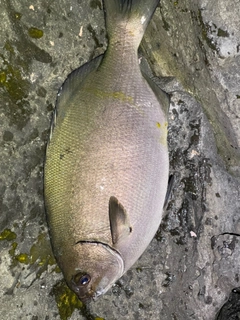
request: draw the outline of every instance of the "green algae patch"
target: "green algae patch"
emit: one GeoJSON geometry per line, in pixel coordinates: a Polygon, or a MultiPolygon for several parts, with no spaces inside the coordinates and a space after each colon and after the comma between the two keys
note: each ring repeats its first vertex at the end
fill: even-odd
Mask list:
{"type": "Polygon", "coordinates": [[[29,264],[30,262],[29,256],[25,253],[21,253],[17,255],[16,254],[15,259],[19,262],[25,264],[29,264]]]}
{"type": "Polygon", "coordinates": [[[32,111],[31,111],[29,102],[27,100],[30,84],[28,80],[24,79],[24,76],[28,67],[20,58],[16,56],[13,46],[7,41],[5,44],[4,49],[6,57],[1,52],[0,57],[2,60],[2,67],[0,70],[0,87],[4,89],[3,95],[8,103],[5,112],[9,119],[9,124],[10,126],[14,124],[20,129],[24,127],[29,120],[32,111]]]}
{"type": "Polygon", "coordinates": [[[4,229],[0,235],[0,240],[4,240],[11,241],[15,239],[16,239],[16,234],[9,229],[5,229],[5,231],[4,229]]]}
{"type": "Polygon", "coordinates": [[[219,27],[217,34],[217,36],[222,37],[229,37],[229,33],[228,32],[223,30],[220,28],[219,27]]]}
{"type": "MultiPolygon", "coordinates": [[[[9,94],[14,100],[17,100],[28,97],[29,82],[24,79],[23,78],[22,74],[25,69],[26,65],[16,58],[16,60],[13,64],[6,58],[1,54],[0,55],[1,59],[2,57],[3,63],[3,68],[0,72],[0,82],[7,90],[9,94]]],[[[14,49],[10,43],[6,41],[4,48],[10,55],[13,60],[15,58],[15,54],[14,49]]]]}
{"type": "MultiPolygon", "coordinates": [[[[39,268],[36,276],[40,276],[43,272],[47,270],[48,265],[55,266],[55,267],[52,271],[57,273],[61,273],[60,268],[56,264],[56,262],[51,250],[51,247],[46,233],[41,233],[38,237],[36,242],[32,246],[29,253],[24,252],[16,253],[16,250],[18,246],[18,242],[13,242],[9,251],[9,253],[12,258],[12,262],[11,266],[14,267],[19,263],[27,265],[34,265],[39,268]]],[[[10,241],[15,240],[16,236],[14,232],[12,236],[8,229],[3,231],[0,236],[1,241],[1,237],[7,239],[10,241]]]]}
{"type": "Polygon", "coordinates": [[[83,308],[83,304],[77,297],[67,286],[64,281],[59,281],[53,288],[51,292],[51,294],[55,296],[55,301],[56,301],[59,312],[59,314],[61,318],[61,320],[66,320],[71,316],[75,309],[79,309],[83,308]]]}
{"type": "Polygon", "coordinates": [[[16,20],[20,20],[22,16],[22,14],[18,12],[16,12],[14,13],[14,17],[16,20]]]}
{"type": "Polygon", "coordinates": [[[61,320],[67,320],[72,314],[75,310],[78,310],[80,315],[84,316],[84,319],[89,320],[105,320],[105,319],[96,315],[92,315],[89,310],[89,309],[84,303],[80,301],[75,293],[71,290],[69,288],[64,280],[62,280],[57,283],[56,283],[52,289],[50,294],[55,297],[55,301],[56,301],[59,312],[59,313],[61,320]]]}
{"type": "Polygon", "coordinates": [[[39,235],[36,243],[34,244],[33,245],[30,250],[30,256],[29,254],[31,264],[35,263],[37,260],[39,266],[42,266],[46,264],[50,265],[54,265],[56,263],[52,253],[49,241],[46,234],[44,233],[43,233],[39,235]]]}
{"type": "Polygon", "coordinates": [[[34,243],[30,250],[29,254],[25,253],[21,253],[17,255],[14,254],[14,260],[15,260],[23,264],[31,265],[36,263],[37,265],[41,267],[43,266],[47,267],[47,265],[53,265],[56,263],[51,251],[49,242],[46,237],[46,234],[43,233],[39,235],[36,243],[34,243]]]}
{"type": "Polygon", "coordinates": [[[9,251],[10,256],[13,257],[15,255],[15,251],[17,247],[17,243],[15,242],[14,241],[11,245],[11,249],[9,251]]]}
{"type": "Polygon", "coordinates": [[[43,37],[43,31],[37,28],[32,27],[28,29],[28,33],[31,38],[38,39],[43,37]]]}
{"type": "Polygon", "coordinates": [[[5,71],[1,71],[0,74],[0,83],[3,84],[6,82],[7,77],[6,76],[6,72],[5,71]]]}

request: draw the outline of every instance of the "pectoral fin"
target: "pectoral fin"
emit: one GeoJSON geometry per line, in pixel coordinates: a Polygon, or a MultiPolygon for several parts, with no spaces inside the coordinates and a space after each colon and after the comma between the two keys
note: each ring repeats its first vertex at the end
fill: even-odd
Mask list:
{"type": "Polygon", "coordinates": [[[116,244],[119,240],[120,239],[128,236],[132,231],[126,211],[120,202],[116,198],[112,196],[109,200],[109,216],[112,239],[113,244],[116,244]]]}

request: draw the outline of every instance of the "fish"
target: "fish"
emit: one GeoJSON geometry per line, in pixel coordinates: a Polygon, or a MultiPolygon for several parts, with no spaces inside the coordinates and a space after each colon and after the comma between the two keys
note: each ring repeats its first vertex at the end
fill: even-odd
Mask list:
{"type": "Polygon", "coordinates": [[[148,77],[145,69],[139,65],[138,48],[147,26],[160,0],[103,0],[108,43],[105,53],[86,63],[69,75],[58,92],[44,167],[44,194],[48,226],[53,253],[67,283],[82,302],[87,303],[95,300],[109,290],[112,286],[141,256],[153,238],[160,224],[168,182],[169,168],[167,137],[167,111],[169,100],[167,96],[157,85],[153,77],[148,77]]]}

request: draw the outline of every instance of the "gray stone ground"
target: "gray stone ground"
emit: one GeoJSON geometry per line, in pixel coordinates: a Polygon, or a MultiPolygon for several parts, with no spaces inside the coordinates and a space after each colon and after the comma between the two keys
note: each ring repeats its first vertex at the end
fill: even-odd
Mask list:
{"type": "Polygon", "coordinates": [[[240,254],[240,164],[239,159],[240,119],[240,35],[239,0],[204,0],[162,1],[148,29],[140,50],[148,59],[155,73],[161,77],[161,85],[171,96],[171,105],[169,113],[169,144],[171,172],[175,177],[174,189],[158,233],[149,247],[139,260],[107,294],[87,308],[79,304],[65,286],[52,256],[47,231],[43,199],[43,163],[51,116],[57,91],[68,74],[82,64],[106,49],[106,37],[102,7],[99,0],[86,1],[10,0],[0,0],[0,7],[0,173],[0,319],[25,319],[29,320],[52,319],[107,319],[214,320],[239,319],[239,291],[231,289],[239,287],[240,267],[239,260],[240,254]]]}

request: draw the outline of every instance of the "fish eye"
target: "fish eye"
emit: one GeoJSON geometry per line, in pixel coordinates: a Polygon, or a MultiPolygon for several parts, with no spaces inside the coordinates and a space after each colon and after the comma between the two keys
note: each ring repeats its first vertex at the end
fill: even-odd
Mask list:
{"type": "Polygon", "coordinates": [[[90,276],[86,274],[85,276],[84,274],[83,278],[82,276],[79,282],[80,285],[84,286],[88,284],[90,282],[91,278],[90,276]]]}
{"type": "Polygon", "coordinates": [[[86,274],[82,275],[84,274],[76,274],[74,277],[74,281],[77,285],[82,286],[86,286],[91,280],[91,279],[90,275],[86,274]]]}

